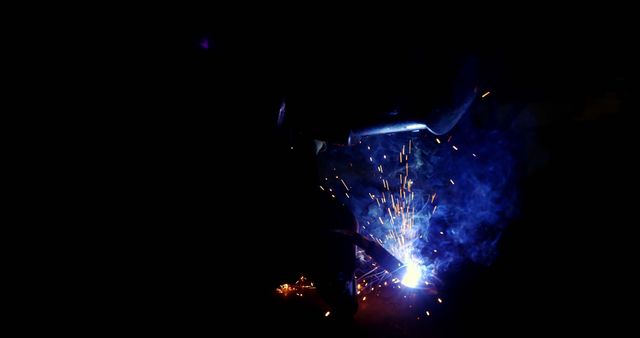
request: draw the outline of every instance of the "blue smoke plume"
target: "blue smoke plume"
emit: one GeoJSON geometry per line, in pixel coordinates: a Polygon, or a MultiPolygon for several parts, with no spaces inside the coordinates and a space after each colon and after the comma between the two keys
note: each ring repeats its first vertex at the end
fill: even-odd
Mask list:
{"type": "Polygon", "coordinates": [[[379,242],[406,265],[408,259],[419,261],[425,271],[424,279],[437,282],[437,275],[465,261],[486,265],[491,264],[497,254],[496,248],[502,231],[517,209],[516,177],[514,167],[518,144],[507,132],[481,130],[464,123],[446,135],[435,136],[427,132],[400,133],[367,137],[355,146],[330,149],[320,155],[320,172],[323,182],[322,188],[351,209],[360,225],[360,233],[379,242]],[[410,229],[399,236],[397,230],[405,215],[411,215],[410,229]],[[392,213],[393,207],[403,197],[407,203],[406,214],[392,213]],[[410,252],[398,250],[402,243],[410,252]]]}

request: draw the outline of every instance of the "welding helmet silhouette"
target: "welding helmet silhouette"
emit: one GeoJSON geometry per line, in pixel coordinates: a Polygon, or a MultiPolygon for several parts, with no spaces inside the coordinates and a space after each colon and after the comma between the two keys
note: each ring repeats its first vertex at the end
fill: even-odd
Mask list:
{"type": "Polygon", "coordinates": [[[436,135],[441,135],[449,132],[472,105],[477,95],[478,77],[477,61],[474,57],[464,56],[454,56],[449,59],[438,58],[429,60],[432,64],[424,66],[407,67],[403,74],[397,74],[386,70],[367,82],[367,77],[357,72],[348,76],[340,74],[324,74],[319,82],[327,81],[326,88],[302,83],[285,100],[278,116],[278,126],[289,124],[297,134],[331,143],[351,145],[356,144],[365,136],[423,130],[436,135]],[[365,80],[353,80],[352,77],[362,76],[365,80]]]}

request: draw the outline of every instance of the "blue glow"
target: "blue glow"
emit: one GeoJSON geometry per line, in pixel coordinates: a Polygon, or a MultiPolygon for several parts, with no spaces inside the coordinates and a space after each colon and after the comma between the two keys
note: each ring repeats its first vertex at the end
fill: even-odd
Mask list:
{"type": "MultiPolygon", "coordinates": [[[[406,287],[436,287],[442,282],[438,277],[451,268],[469,261],[484,265],[490,264],[497,254],[496,247],[502,231],[508,220],[516,211],[517,195],[515,188],[514,154],[519,153],[519,137],[496,131],[482,130],[458,124],[456,132],[437,139],[432,133],[414,133],[378,134],[382,129],[365,130],[362,142],[351,147],[332,148],[320,155],[320,171],[327,177],[338,175],[350,186],[349,199],[341,181],[331,179],[325,183],[341,194],[336,194],[339,201],[350,208],[359,223],[368,225],[360,230],[361,234],[379,243],[406,266],[402,276],[395,276],[406,287]]],[[[418,123],[408,123],[401,126],[405,131],[425,126],[418,123]]],[[[363,274],[372,269],[365,260],[361,260],[363,274]]]]}
{"type": "Polygon", "coordinates": [[[414,123],[415,124],[410,124],[405,126],[405,129],[408,130],[417,130],[426,129],[427,127],[427,125],[426,124],[414,123]]]}

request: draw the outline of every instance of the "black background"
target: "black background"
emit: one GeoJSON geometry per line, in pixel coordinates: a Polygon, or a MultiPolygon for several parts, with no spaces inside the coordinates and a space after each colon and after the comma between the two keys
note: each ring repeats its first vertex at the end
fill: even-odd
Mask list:
{"type": "MultiPolygon", "coordinates": [[[[444,62],[460,55],[476,55],[480,61],[481,85],[492,91],[490,107],[472,116],[482,126],[509,129],[524,111],[535,117],[525,130],[534,136],[521,165],[519,213],[505,230],[496,262],[489,268],[469,266],[450,279],[448,306],[434,322],[406,330],[376,322],[377,336],[461,336],[571,333],[600,327],[613,334],[627,311],[613,303],[627,299],[622,287],[632,266],[626,263],[633,220],[622,216],[633,208],[629,194],[634,192],[631,162],[637,153],[631,148],[635,127],[631,122],[632,41],[626,38],[625,19],[614,25],[597,24],[597,19],[586,23],[543,25],[545,20],[515,24],[513,18],[489,29],[478,23],[462,26],[455,32],[443,25],[401,16],[365,24],[340,25],[327,21],[303,24],[280,17],[259,22],[236,21],[223,24],[218,15],[195,18],[186,28],[153,30],[140,37],[145,53],[130,52],[139,70],[123,85],[126,96],[135,97],[135,106],[121,114],[128,137],[135,141],[127,144],[123,171],[129,185],[123,204],[135,211],[127,237],[137,253],[128,260],[120,281],[126,295],[122,319],[155,330],[219,332],[221,324],[237,332],[261,326],[270,305],[260,297],[271,288],[273,258],[268,244],[280,233],[281,211],[273,202],[286,197],[297,181],[273,180],[278,175],[305,175],[287,166],[276,148],[275,117],[282,100],[312,92],[313,98],[300,99],[300,106],[313,107],[317,100],[327,100],[337,107],[354,105],[349,88],[366,88],[376,100],[389,90],[412,89],[413,69],[402,61],[427,54],[428,69],[440,69],[429,62],[444,62]],[[205,37],[209,39],[209,49],[201,49],[198,42],[205,37]]],[[[434,78],[445,79],[447,72],[442,69],[434,78]]],[[[438,89],[437,80],[426,85],[438,89]]]]}

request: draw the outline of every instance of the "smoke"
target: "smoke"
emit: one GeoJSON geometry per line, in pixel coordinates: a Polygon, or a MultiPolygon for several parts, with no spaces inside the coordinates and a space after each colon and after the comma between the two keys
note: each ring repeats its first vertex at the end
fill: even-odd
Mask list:
{"type": "Polygon", "coordinates": [[[502,231],[517,209],[516,177],[514,167],[518,147],[513,136],[505,132],[478,129],[462,123],[451,133],[439,136],[424,132],[402,133],[371,136],[354,146],[329,149],[320,155],[320,171],[323,187],[351,209],[359,223],[361,233],[378,241],[397,258],[407,264],[418,262],[424,267],[427,280],[436,279],[438,274],[467,261],[489,266],[498,254],[496,248],[502,231]],[[405,202],[407,213],[392,215],[392,203],[405,202]],[[412,217],[411,227],[404,227],[404,231],[399,231],[403,216],[412,217]],[[398,237],[390,236],[395,231],[398,237]]]}

